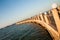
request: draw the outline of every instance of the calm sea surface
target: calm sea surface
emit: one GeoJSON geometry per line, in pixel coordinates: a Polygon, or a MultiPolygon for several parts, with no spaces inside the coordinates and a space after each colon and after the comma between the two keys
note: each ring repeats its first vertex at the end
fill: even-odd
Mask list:
{"type": "Polygon", "coordinates": [[[31,23],[27,23],[25,24],[18,25],[14,24],[9,26],[2,29],[0,29],[0,40],[52,40],[52,39],[48,32],[43,28],[37,24],[31,23]]]}

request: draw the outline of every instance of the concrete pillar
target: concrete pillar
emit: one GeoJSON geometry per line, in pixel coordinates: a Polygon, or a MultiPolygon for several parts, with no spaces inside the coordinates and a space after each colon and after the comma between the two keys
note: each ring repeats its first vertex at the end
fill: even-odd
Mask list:
{"type": "Polygon", "coordinates": [[[58,6],[58,10],[60,10],[60,6],[58,6]]]}
{"type": "Polygon", "coordinates": [[[37,20],[37,14],[35,17],[35,20],[37,20]]]}
{"type": "Polygon", "coordinates": [[[40,20],[39,15],[37,15],[37,19],[40,20]]]}
{"type": "Polygon", "coordinates": [[[56,24],[57,28],[57,29],[60,35],[60,20],[58,15],[58,11],[56,9],[52,9],[52,13],[56,24]]]}
{"type": "Polygon", "coordinates": [[[40,17],[43,22],[44,20],[42,13],[41,15],[40,13],[40,17]]]}
{"type": "Polygon", "coordinates": [[[48,25],[49,23],[49,21],[47,17],[47,14],[44,15],[45,21],[48,25]]]}

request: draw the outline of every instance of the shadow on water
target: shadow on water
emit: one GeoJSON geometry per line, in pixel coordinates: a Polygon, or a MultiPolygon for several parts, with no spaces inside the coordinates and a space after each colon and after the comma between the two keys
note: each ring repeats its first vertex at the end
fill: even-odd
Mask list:
{"type": "Polygon", "coordinates": [[[24,24],[18,25],[15,24],[11,25],[8,27],[1,29],[0,30],[0,40],[52,40],[52,39],[50,35],[47,30],[37,24],[33,23],[28,23],[24,24]]]}

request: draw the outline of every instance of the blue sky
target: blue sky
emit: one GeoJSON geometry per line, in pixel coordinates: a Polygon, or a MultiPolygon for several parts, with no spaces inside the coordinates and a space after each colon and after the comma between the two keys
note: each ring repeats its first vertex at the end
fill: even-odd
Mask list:
{"type": "Polygon", "coordinates": [[[54,3],[57,3],[59,6],[60,4],[59,5],[60,0],[0,0],[0,28],[4,27],[5,26],[9,25],[18,21],[21,20],[28,18],[37,14],[39,14],[39,12],[43,12],[51,9],[51,5],[54,3]]]}

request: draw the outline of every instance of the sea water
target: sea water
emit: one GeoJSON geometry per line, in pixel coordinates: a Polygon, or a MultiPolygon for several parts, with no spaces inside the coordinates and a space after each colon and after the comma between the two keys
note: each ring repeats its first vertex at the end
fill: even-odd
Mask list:
{"type": "Polygon", "coordinates": [[[14,24],[6,27],[2,29],[0,29],[0,40],[52,40],[51,36],[50,35],[46,29],[45,29],[41,26],[37,24],[33,23],[27,23],[18,25],[14,24]]]}

